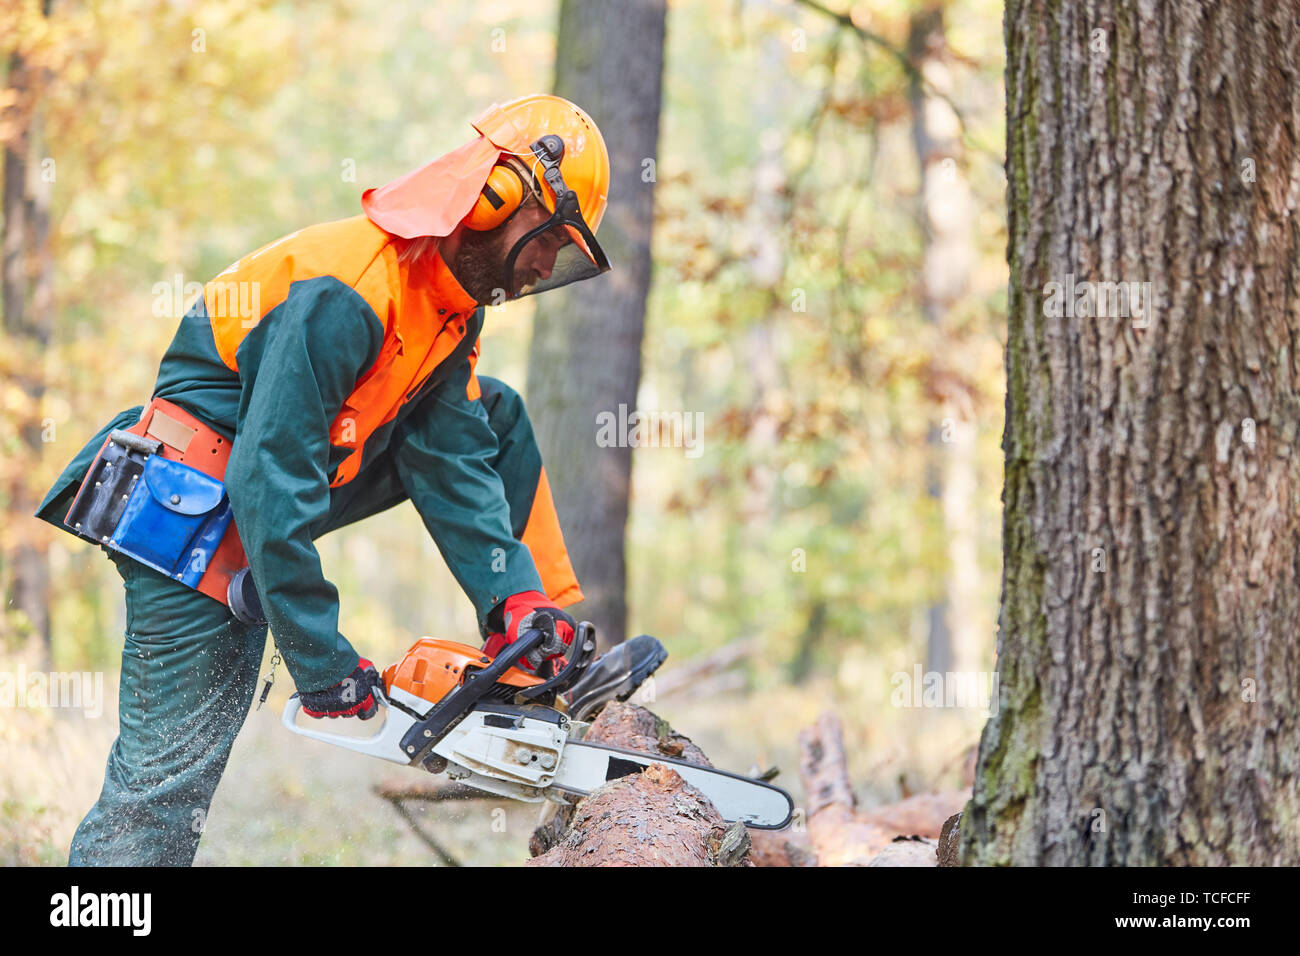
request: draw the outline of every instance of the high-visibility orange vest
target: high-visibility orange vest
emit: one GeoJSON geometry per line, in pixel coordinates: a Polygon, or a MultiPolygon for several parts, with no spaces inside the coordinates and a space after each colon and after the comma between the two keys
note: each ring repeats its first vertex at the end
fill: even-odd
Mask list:
{"type": "MultiPolygon", "coordinates": [[[[354,289],[370,306],[378,320],[384,324],[384,338],[376,361],[359,379],[330,426],[330,444],[355,451],[340,464],[330,486],[335,488],[354,479],[361,465],[365,442],[379,427],[394,419],[401,407],[415,396],[437,366],[451,355],[466,335],[466,324],[479,307],[456,280],[438,254],[429,265],[412,271],[410,262],[399,262],[393,237],[362,215],[303,228],[244,257],[205,285],[204,296],[216,347],[223,362],[237,373],[236,353],[246,334],[287,298],[292,282],[330,275],[354,289]]],[[[472,368],[467,397],[478,398],[478,384],[473,372],[478,352],[477,341],[468,357],[472,368]]]]}

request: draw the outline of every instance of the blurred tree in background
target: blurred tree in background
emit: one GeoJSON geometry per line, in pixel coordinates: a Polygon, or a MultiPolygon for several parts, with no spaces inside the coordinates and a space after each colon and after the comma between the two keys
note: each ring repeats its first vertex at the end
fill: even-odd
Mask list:
{"type": "Polygon", "coordinates": [[[599,231],[601,244],[617,272],[600,281],[573,284],[538,298],[527,380],[529,407],[555,496],[557,512],[585,599],[571,613],[594,622],[602,649],[626,638],[626,526],[629,510],[633,447],[622,442],[623,435],[601,434],[596,423],[637,404],[646,303],[651,280],[651,234],[661,106],[666,5],[660,0],[614,4],[603,0],[561,0],[554,92],[582,106],[597,122],[611,158],[609,204],[599,231]]]}

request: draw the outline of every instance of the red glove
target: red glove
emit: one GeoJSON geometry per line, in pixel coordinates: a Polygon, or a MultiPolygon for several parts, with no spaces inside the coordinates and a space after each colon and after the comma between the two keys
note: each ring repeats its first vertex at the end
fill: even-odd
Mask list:
{"type": "Polygon", "coordinates": [[[348,677],[331,687],[312,692],[299,692],[303,713],[314,718],[356,716],[363,720],[373,719],[378,710],[378,704],[372,692],[373,688],[383,685],[376,668],[369,660],[361,658],[358,665],[348,677]]]}
{"type": "MultiPolygon", "coordinates": [[[[487,656],[495,658],[505,646],[517,640],[520,635],[535,627],[541,629],[548,635],[542,644],[518,663],[527,669],[535,670],[543,660],[562,656],[574,639],[576,627],[575,620],[540,592],[530,591],[512,595],[506,599],[500,609],[503,613],[502,632],[491,632],[482,649],[487,656]]],[[[494,609],[489,620],[498,612],[494,609]]]]}

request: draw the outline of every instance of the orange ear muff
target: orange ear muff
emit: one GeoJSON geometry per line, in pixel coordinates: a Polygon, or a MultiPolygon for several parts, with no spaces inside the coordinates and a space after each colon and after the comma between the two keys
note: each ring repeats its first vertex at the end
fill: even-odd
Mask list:
{"type": "Polygon", "coordinates": [[[474,206],[463,221],[467,228],[478,231],[490,230],[499,225],[518,209],[524,198],[525,190],[524,182],[519,172],[506,163],[498,163],[491,171],[474,206]]]}

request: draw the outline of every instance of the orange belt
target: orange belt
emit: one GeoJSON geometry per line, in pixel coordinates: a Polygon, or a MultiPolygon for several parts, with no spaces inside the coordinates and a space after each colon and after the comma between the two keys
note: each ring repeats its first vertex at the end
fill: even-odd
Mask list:
{"type": "MultiPolygon", "coordinates": [[[[160,441],[162,458],[175,460],[222,482],[232,445],[228,439],[174,403],[155,397],[144,410],[138,423],[124,430],[130,433],[160,441]]],[[[233,519],[195,589],[229,606],[228,596],[231,577],[249,565],[233,519]]]]}

